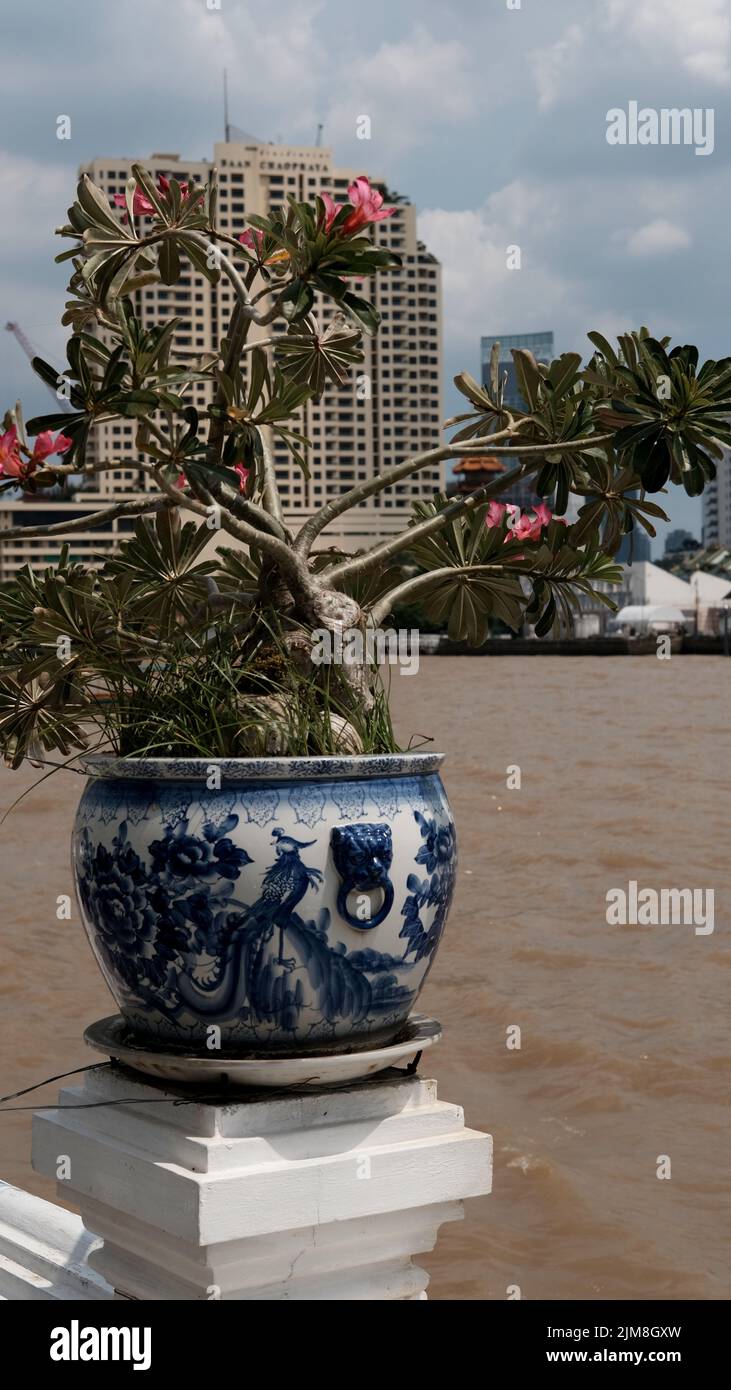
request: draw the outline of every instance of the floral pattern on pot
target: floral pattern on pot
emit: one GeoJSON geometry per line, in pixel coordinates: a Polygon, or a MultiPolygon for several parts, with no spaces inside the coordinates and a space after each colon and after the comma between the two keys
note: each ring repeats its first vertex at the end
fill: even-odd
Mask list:
{"type": "Polygon", "coordinates": [[[377,766],[369,778],[361,760],[353,783],[318,778],[312,803],[318,815],[302,816],[307,799],[279,778],[275,785],[240,774],[212,791],[198,778],[147,780],[132,767],[128,776],[93,776],[87,784],[77,816],[73,849],[75,877],[84,923],[100,967],[134,1036],[200,1051],[321,1050],[378,1045],[396,1034],[409,1014],[431,966],[444,928],[454,887],[456,846],[449,806],[437,771],[385,777],[377,766]],[[361,884],[355,864],[360,849],[376,845],[387,855],[388,884],[385,913],[380,902],[367,932],[348,908],[342,886],[352,871],[355,890],[361,884]],[[353,818],[343,825],[345,808],[353,818]]]}

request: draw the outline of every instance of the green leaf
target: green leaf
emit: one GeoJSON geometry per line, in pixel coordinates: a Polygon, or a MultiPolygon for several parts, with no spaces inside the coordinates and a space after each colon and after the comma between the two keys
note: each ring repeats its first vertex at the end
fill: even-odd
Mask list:
{"type": "Polygon", "coordinates": [[[380,316],[373,304],[350,291],[346,291],[340,298],[338,302],[356,322],[360,323],[369,335],[373,335],[377,332],[380,322],[380,316]]]}
{"type": "Polygon", "coordinates": [[[552,386],[555,397],[561,397],[571,388],[578,379],[582,359],[580,354],[567,352],[551,363],[548,371],[547,382],[552,386]]]}
{"type": "Polygon", "coordinates": [[[500,344],[496,342],[492,345],[490,357],[490,378],[492,397],[493,401],[497,402],[499,398],[500,386],[500,344]]]}
{"type": "Polygon", "coordinates": [[[180,277],[181,269],[179,253],[175,238],[169,236],[164,238],[159,245],[158,260],[159,273],[163,284],[168,285],[176,284],[180,277]]]}
{"type": "Polygon", "coordinates": [[[250,382],[247,403],[247,409],[249,413],[253,412],[260,398],[265,384],[269,379],[268,361],[265,349],[257,347],[251,352],[250,382]]]}
{"type": "MultiPolygon", "coordinates": [[[[479,385],[469,372],[465,371],[454,377],[454,383],[460,393],[469,399],[478,411],[490,410],[492,403],[486,392],[479,385]]],[[[460,418],[470,418],[465,416],[463,417],[455,417],[455,421],[460,418]]],[[[449,420],[449,424],[454,422],[449,420]]]]}
{"type": "MultiPolygon", "coordinates": [[[[57,393],[60,383],[65,379],[63,374],[39,357],[32,357],[31,362],[32,368],[36,373],[53,391],[57,393]]],[[[69,399],[71,404],[81,408],[84,404],[83,397],[75,384],[70,386],[69,399]]]]}
{"type": "Polygon", "coordinates": [[[130,226],[134,226],[134,197],[137,187],[137,182],[132,176],[126,181],[125,188],[125,204],[130,226]]]}
{"type": "Polygon", "coordinates": [[[130,233],[121,225],[106,196],[92,181],[85,173],[77,185],[77,195],[79,203],[90,219],[93,225],[104,228],[113,233],[116,239],[128,241],[133,239],[130,233]]]}
{"type": "Polygon", "coordinates": [[[534,355],[526,349],[520,348],[511,350],[520,392],[530,411],[534,411],[539,403],[543,379],[534,355]]]}
{"type": "Polygon", "coordinates": [[[203,275],[211,285],[216,286],[221,278],[221,270],[208,264],[207,253],[191,238],[182,235],[179,239],[179,245],[184,251],[197,271],[203,275]]]}
{"type": "Polygon", "coordinates": [[[596,331],[590,331],[587,335],[590,340],[594,345],[599,350],[610,365],[614,368],[620,363],[616,353],[606,338],[600,333],[596,331]]]}

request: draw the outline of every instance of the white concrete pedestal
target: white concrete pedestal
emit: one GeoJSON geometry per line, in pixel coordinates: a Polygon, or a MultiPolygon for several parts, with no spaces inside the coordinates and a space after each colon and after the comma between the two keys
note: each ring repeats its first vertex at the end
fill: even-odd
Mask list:
{"type": "Polygon", "coordinates": [[[33,1163],[37,1171],[60,1178],[59,1193],[79,1208],[86,1229],[104,1241],[88,1255],[88,1264],[121,1296],[141,1299],[330,1300],[412,1300],[426,1298],[427,1272],[412,1263],[412,1255],[432,1249],[441,1223],[462,1218],[462,1199],[490,1192],[492,1138],[465,1128],[461,1107],[437,1100],[436,1082],[393,1072],[342,1088],[290,1094],[253,1093],[229,1103],[189,1101],[190,1088],[169,1087],[112,1064],[103,1064],[87,1074],[83,1087],[64,1088],[57,1109],[34,1116],[33,1163]]]}

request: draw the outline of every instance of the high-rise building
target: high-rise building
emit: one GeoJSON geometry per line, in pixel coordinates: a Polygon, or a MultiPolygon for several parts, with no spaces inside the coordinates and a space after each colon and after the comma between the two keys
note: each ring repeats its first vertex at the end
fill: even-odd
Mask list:
{"type": "Polygon", "coordinates": [[[725,450],[723,459],[716,462],[717,473],[716,478],[706,487],[702,496],[703,520],[703,546],[707,548],[716,546],[731,549],[731,450],[725,450]]]}
{"type": "MultiPolygon", "coordinates": [[[[492,350],[495,344],[500,344],[499,373],[505,383],[503,400],[506,406],[526,410],[528,406],[521,396],[511,349],[526,348],[540,363],[549,363],[554,357],[554,335],[552,331],[525,334],[501,335],[489,335],[481,337],[481,378],[483,386],[489,386],[492,350]]],[[[527,509],[537,501],[533,479],[522,479],[500,497],[527,509]]],[[[513,464],[513,460],[509,460],[503,455],[503,461],[513,464]]],[[[516,455],[515,464],[519,461],[516,455]]]]}
{"type": "Polygon", "coordinates": [[[680,555],[682,552],[697,551],[701,549],[701,544],[693,533],[684,528],[676,528],[666,533],[664,549],[664,557],[680,555]]]}
{"type": "MultiPolygon", "coordinates": [[[[364,361],[354,367],[344,387],[328,384],[318,402],[308,401],[289,423],[312,441],[307,460],[311,477],[307,481],[284,445],[274,439],[273,451],[286,522],[297,525],[329,498],[440,442],[442,413],[440,265],[417,238],[415,207],[371,175],[397,212],[372,226],[375,243],[400,255],[402,267],[381,273],[364,287],[381,315],[381,327],[374,339],[364,335],[364,361]]],[[[244,136],[215,146],[213,161],[191,161],[171,153],[158,153],[141,161],[157,181],[161,174],[205,186],[218,171],[220,229],[235,237],[245,229],[245,214],[267,215],[292,195],[302,202],[325,190],[339,202],[346,201],[348,184],[362,171],[335,166],[329,148],[280,146],[244,136]]],[[[225,276],[216,287],[185,262],[180,281],[171,287],[155,283],[136,292],[133,302],[143,326],[180,316],[175,339],[175,359],[192,364],[219,349],[236,297],[225,276]]],[[[444,467],[434,464],[343,516],[323,535],[323,543],[354,550],[401,529],[414,501],[444,487],[444,467]]],[[[89,444],[89,459],[120,461],[116,470],[99,474],[93,490],[84,490],[71,505],[90,509],[145,490],[148,481],[139,468],[134,421],[119,419],[96,426],[89,444]]],[[[124,191],[135,158],[99,157],[83,168],[110,199],[124,191]]],[[[0,546],[0,579],[9,577],[25,560],[49,562],[54,543],[29,539],[0,546]]],[[[104,532],[75,534],[72,552],[87,561],[92,553],[109,550],[130,522],[112,522],[104,532]]],[[[30,515],[27,503],[0,505],[0,528],[5,529],[30,515]]],[[[338,310],[317,295],[315,310],[324,328],[338,310]]],[[[203,409],[210,399],[209,385],[193,385],[189,400],[203,409]]],[[[287,331],[283,324],[273,329],[253,328],[249,341],[287,331]]]]}
{"type": "Polygon", "coordinates": [[[651,543],[649,535],[637,524],[632,533],[623,536],[619,548],[614,557],[615,561],[624,565],[634,565],[651,561],[651,543]]]}
{"type": "Polygon", "coordinates": [[[525,349],[531,352],[538,362],[548,365],[554,356],[554,335],[552,331],[525,334],[484,336],[481,339],[481,376],[483,385],[488,385],[490,380],[490,367],[492,350],[495,344],[500,344],[499,368],[501,379],[507,377],[504,394],[505,405],[527,410],[528,405],[521,397],[511,349],[525,349]]]}

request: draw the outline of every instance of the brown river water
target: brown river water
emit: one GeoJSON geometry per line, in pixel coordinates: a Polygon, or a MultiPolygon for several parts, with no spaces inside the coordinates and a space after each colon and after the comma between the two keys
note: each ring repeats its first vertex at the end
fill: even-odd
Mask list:
{"type": "MultiPolygon", "coordinates": [[[[443,1227],[435,1253],[419,1258],[430,1270],[432,1299],[503,1300],[515,1284],[525,1299],[728,1299],[731,1295],[731,1189],[729,1123],[731,949],[729,945],[729,662],[717,657],[427,658],[416,677],[393,677],[393,702],[399,734],[427,734],[448,756],[443,775],[457,823],[460,851],[457,895],[441,951],[418,1006],[444,1023],[444,1039],[422,1062],[422,1072],[437,1077],[442,1098],[464,1105],[468,1125],[492,1132],[496,1149],[493,1194],[467,1203],[465,1221],[443,1227]],[[692,925],[608,926],[606,893],[631,881],[642,887],[714,889],[714,932],[699,935],[692,925]],[[506,769],[518,765],[521,785],[508,791],[506,769]],[[521,1048],[507,1049],[507,1029],[521,1029],[521,1048]],[[661,1155],[670,1159],[670,1179],[657,1177],[661,1155]]],[[[71,892],[68,841],[81,778],[66,772],[55,774],[20,803],[1,828],[3,913],[0,919],[0,1091],[4,1094],[92,1060],[80,1037],[85,1024],[113,1010],[79,923],[56,921],[56,895],[71,892]]],[[[30,1168],[30,1114],[0,1116],[0,1178],[49,1197],[56,1192],[30,1168]]],[[[38,773],[0,773],[0,806],[5,807],[38,773]]],[[[53,1102],[55,1087],[23,1100],[53,1102]]]]}

